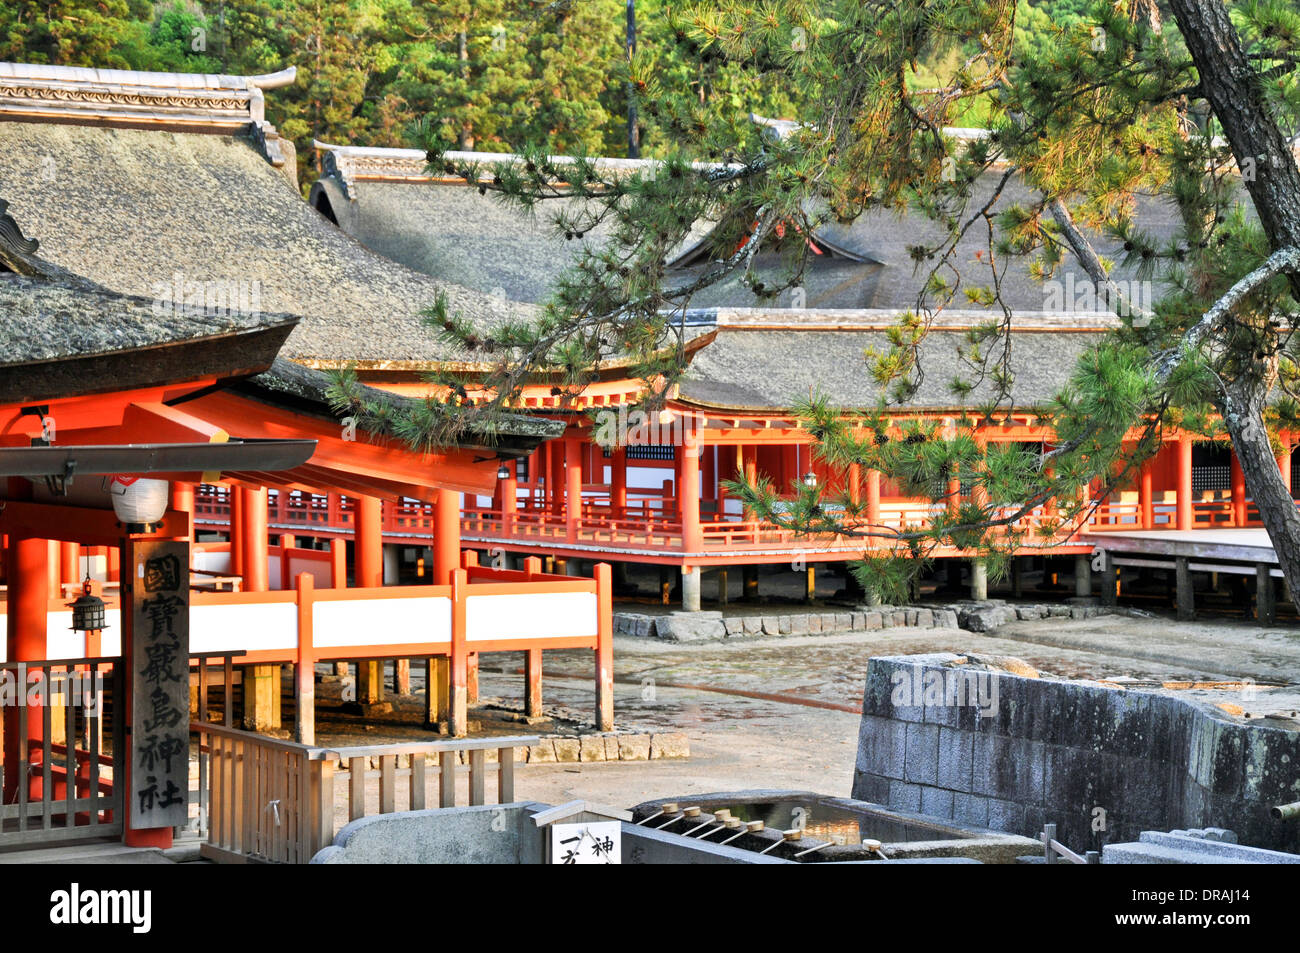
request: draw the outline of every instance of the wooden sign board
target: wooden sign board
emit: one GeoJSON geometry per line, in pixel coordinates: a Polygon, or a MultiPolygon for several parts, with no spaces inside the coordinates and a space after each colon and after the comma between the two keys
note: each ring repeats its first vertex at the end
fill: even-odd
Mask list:
{"type": "Polygon", "coordinates": [[[607,864],[621,864],[621,821],[585,821],[580,823],[550,824],[550,863],[554,865],[607,864]]]}
{"type": "Polygon", "coordinates": [[[187,822],[189,770],[189,543],[184,541],[142,541],[133,544],[132,587],[132,718],[130,828],[135,829],[183,826],[187,822]]]}

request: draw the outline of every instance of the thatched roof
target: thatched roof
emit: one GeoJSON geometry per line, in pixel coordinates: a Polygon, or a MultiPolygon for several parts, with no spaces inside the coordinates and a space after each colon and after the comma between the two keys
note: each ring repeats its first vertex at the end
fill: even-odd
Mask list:
{"type": "Polygon", "coordinates": [[[213,377],[221,379],[259,372],[267,368],[297,322],[294,316],[270,313],[201,315],[162,309],[149,299],[117,294],[76,278],[56,279],[0,271],[0,402],[32,401],[213,377]]]}
{"type": "MultiPolygon", "coordinates": [[[[280,358],[267,371],[237,385],[235,389],[271,401],[331,417],[336,416],[330,408],[328,393],[332,380],[329,374],[280,358]]],[[[493,435],[469,434],[457,442],[459,447],[490,449],[500,453],[529,453],[544,440],[562,436],[566,426],[565,421],[519,414],[506,414],[499,419],[493,435]]],[[[362,385],[360,394],[372,400],[385,401],[395,406],[412,405],[417,401],[362,385]]]]}
{"type": "MultiPolygon", "coordinates": [[[[566,239],[554,226],[555,215],[581,213],[585,203],[570,199],[546,200],[532,216],[504,204],[494,192],[483,195],[460,179],[430,177],[424,153],[416,150],[333,146],[317,142],[325,173],[312,187],[309,202],[368,248],[425,274],[502,298],[538,304],[549,298],[555,278],[580,256],[584,246],[599,247],[608,239],[609,227],[603,224],[577,238],[566,239]]],[[[593,161],[603,173],[617,175],[653,169],[659,163],[649,160],[600,158],[593,161]]],[[[518,158],[510,154],[449,152],[446,161],[477,163],[486,171],[492,163],[518,158]]],[[[708,234],[703,224],[693,242],[708,234]]],[[[555,157],[561,169],[571,158],[555,157]]]]}
{"type": "MultiPolygon", "coordinates": [[[[482,195],[459,179],[428,174],[423,153],[412,150],[347,147],[318,143],[326,173],[312,188],[311,203],[370,248],[431,276],[522,301],[544,302],[560,274],[577,259],[584,244],[600,245],[605,235],[599,227],[577,241],[556,233],[552,221],[562,201],[545,202],[532,218],[502,204],[493,193],[482,195]]],[[[775,301],[760,301],[735,277],[693,296],[691,307],[879,308],[911,309],[926,279],[929,267],[917,268],[907,247],[937,242],[942,231],[923,215],[913,212],[874,211],[847,225],[826,224],[812,236],[821,254],[812,256],[801,293],[789,290],[775,301]]],[[[1028,276],[1025,261],[1003,262],[1002,293],[1015,311],[1040,312],[1050,307],[1044,286],[1028,276]]],[[[986,238],[977,226],[959,243],[954,261],[962,271],[964,288],[992,284],[986,238]]],[[[708,266],[706,240],[712,226],[701,221],[688,241],[671,256],[670,281],[683,284],[708,266]]],[[[1157,197],[1142,197],[1136,218],[1142,228],[1160,239],[1172,235],[1178,223],[1173,208],[1157,197]]],[[[1036,197],[1019,179],[1010,180],[993,213],[1017,203],[1030,204],[1036,197]]],[[[1003,170],[994,170],[977,185],[968,216],[984,204],[998,184],[1003,170]]],[[[476,161],[484,165],[518,158],[507,154],[451,153],[456,162],[476,161]]],[[[1087,233],[1099,253],[1117,261],[1123,253],[1116,243],[1096,233],[1087,233]]],[[[638,160],[601,160],[613,171],[651,168],[654,163],[638,160]]],[[[779,252],[761,250],[757,270],[781,268],[779,252]]],[[[1073,262],[1060,270],[1061,281],[1072,269],[1076,282],[1087,277],[1073,262]]],[[[1134,276],[1119,267],[1113,277],[1125,282],[1134,276]]],[[[575,199],[564,207],[573,210],[580,207],[575,199]]],[[[960,297],[955,305],[975,308],[960,297]]]]}
{"type": "MultiPolygon", "coordinates": [[[[872,377],[864,353],[867,348],[889,349],[884,332],[890,312],[858,312],[849,330],[810,321],[804,326],[778,327],[779,312],[750,312],[740,324],[721,323],[710,344],[696,353],[678,392],[682,401],[708,408],[761,412],[786,411],[818,391],[838,407],[868,410],[877,406],[882,392],[872,377]]],[[[1091,320],[1067,323],[1067,316],[1058,316],[1063,324],[1052,328],[1047,317],[1013,333],[1011,366],[1015,376],[1013,396],[1017,408],[1042,405],[1063,386],[1080,355],[1098,341],[1112,320],[1100,315],[1091,320]]],[[[957,399],[948,385],[956,377],[973,379],[973,372],[959,360],[958,349],[966,343],[963,331],[976,323],[978,316],[966,311],[966,317],[949,316],[935,326],[921,346],[922,387],[902,410],[950,412],[977,405],[990,396],[987,383],[976,388],[966,400],[957,399]]]]}
{"type": "Polygon", "coordinates": [[[303,318],[286,346],[285,355],[306,362],[430,362],[461,357],[424,327],[418,314],[445,292],[451,308],[484,325],[522,307],[422,275],[360,245],[310,208],[249,139],[215,134],[8,121],[0,108],[0,189],[27,236],[38,240],[44,260],[84,276],[111,291],[153,299],[175,297],[178,280],[185,295],[186,283],[232,283],[257,295],[260,310],[296,314],[303,318]]]}

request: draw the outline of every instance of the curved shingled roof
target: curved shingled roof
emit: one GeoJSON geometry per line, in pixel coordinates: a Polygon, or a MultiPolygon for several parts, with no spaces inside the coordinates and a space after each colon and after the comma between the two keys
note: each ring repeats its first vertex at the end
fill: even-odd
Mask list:
{"type": "MultiPolygon", "coordinates": [[[[533,218],[501,204],[493,194],[483,196],[459,179],[428,176],[423,153],[413,150],[366,148],[316,143],[326,172],[312,188],[311,203],[332,215],[341,228],[374,250],[427,274],[522,301],[543,302],[560,273],[576,259],[584,243],[600,243],[604,234],[598,227],[582,240],[566,241],[550,224],[559,200],[544,203],[533,218]]],[[[775,303],[761,302],[735,277],[694,295],[691,308],[774,306],[791,308],[912,309],[929,269],[916,269],[907,246],[939,241],[942,231],[921,213],[875,210],[846,225],[826,224],[814,234],[828,254],[812,259],[799,300],[788,290],[775,303]]],[[[1028,275],[1027,260],[1011,261],[1001,277],[1004,300],[1016,311],[1041,312],[1051,308],[1045,287],[1028,275]]],[[[969,230],[954,254],[965,288],[993,283],[986,240],[978,226],[969,230]]],[[[1138,224],[1159,239],[1169,238],[1179,223],[1173,207],[1156,196],[1139,197],[1138,224]]],[[[1013,178],[994,207],[995,213],[1015,203],[1032,203],[1037,196],[1020,181],[1013,178]]],[[[989,199],[1002,176],[1002,169],[987,173],[976,187],[967,218],[989,199]]],[[[507,154],[449,152],[453,161],[489,164],[518,158],[507,154]]],[[[1116,261],[1124,254],[1118,244],[1096,233],[1087,233],[1100,254],[1116,261]]],[[[676,259],[688,259],[710,232],[709,223],[700,222],[676,259]]],[[[601,160],[613,171],[652,167],[650,160],[601,160]]],[[[779,254],[760,251],[759,270],[780,271],[779,254]]],[[[672,271],[682,283],[696,276],[707,264],[684,265],[672,271]]],[[[1079,284],[1088,276],[1071,261],[1059,270],[1062,283],[1070,270],[1079,284]]],[[[1134,275],[1116,267],[1115,280],[1129,281],[1134,275]]],[[[955,307],[973,308],[960,292],[955,307]]],[[[578,200],[564,201],[566,209],[580,208],[578,200]]]]}
{"type": "MultiPolygon", "coordinates": [[[[866,348],[889,349],[884,328],[888,312],[860,312],[852,329],[843,330],[827,325],[806,328],[777,326],[777,312],[751,312],[745,324],[721,324],[710,345],[697,351],[677,393],[682,402],[715,409],[762,412],[787,411],[819,390],[834,405],[848,409],[875,409],[881,394],[863,355],[866,348]]],[[[1081,354],[1098,341],[1113,318],[1101,315],[1094,320],[1069,323],[1067,316],[1058,316],[1063,324],[1053,327],[1048,316],[1013,333],[1011,366],[1015,376],[1013,396],[1017,409],[1043,405],[1062,387],[1081,354]]],[[[956,350],[965,343],[964,330],[976,321],[948,318],[933,329],[921,345],[921,362],[925,377],[919,392],[899,410],[949,412],[977,406],[990,397],[987,382],[975,388],[967,400],[959,400],[948,387],[954,377],[973,378],[971,371],[960,363],[956,350]]]]}
{"type": "Polygon", "coordinates": [[[384,366],[405,362],[456,361],[464,356],[423,327],[418,313],[446,291],[451,308],[482,324],[528,309],[418,273],[367,249],[313,211],[249,139],[216,134],[39,122],[0,121],[0,188],[27,236],[38,239],[43,258],[115,292],[151,299],[172,294],[179,274],[181,282],[232,282],[257,291],[262,311],[291,313],[303,317],[282,354],[310,364],[362,361],[384,366]]]}
{"type": "MultiPolygon", "coordinates": [[[[514,300],[539,304],[547,301],[558,274],[578,259],[584,245],[601,246],[611,230],[603,223],[580,238],[567,239],[554,228],[555,214],[581,212],[584,202],[574,199],[546,200],[530,215],[503,204],[495,193],[481,195],[460,178],[433,178],[427,174],[425,154],[417,150],[339,146],[316,143],[326,173],[313,185],[309,201],[369,248],[427,275],[514,300]]],[[[604,174],[619,175],[652,169],[660,164],[654,160],[601,158],[591,160],[604,174]]],[[[486,172],[492,164],[519,158],[509,153],[446,152],[447,161],[479,163],[486,172]]],[[[709,230],[702,225],[687,244],[698,242],[709,230]]],[[[557,155],[554,160],[561,168],[574,159],[557,155]]]]}

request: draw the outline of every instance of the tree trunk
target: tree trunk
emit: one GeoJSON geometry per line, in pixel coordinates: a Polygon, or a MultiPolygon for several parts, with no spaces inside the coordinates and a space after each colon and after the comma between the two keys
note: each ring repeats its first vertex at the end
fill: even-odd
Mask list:
{"type": "MultiPolygon", "coordinates": [[[[1222,126],[1243,174],[1243,182],[1274,250],[1300,246],[1300,169],[1278,124],[1262,98],[1258,74],[1247,59],[1222,0],[1171,0],[1171,7],[1198,71],[1201,90],[1222,126]]],[[[1246,485],[1272,542],[1295,605],[1300,611],[1300,515],[1281,475],[1263,421],[1264,407],[1276,376],[1266,360],[1252,367],[1248,364],[1228,381],[1218,404],[1245,477],[1246,485]]],[[[1289,274],[1294,296],[1300,300],[1300,274],[1289,274]]]]}
{"type": "Polygon", "coordinates": [[[1239,379],[1230,383],[1220,408],[1248,489],[1271,540],[1293,601],[1300,611],[1300,514],[1278,466],[1263,419],[1263,413],[1267,389],[1252,381],[1239,379]]]}

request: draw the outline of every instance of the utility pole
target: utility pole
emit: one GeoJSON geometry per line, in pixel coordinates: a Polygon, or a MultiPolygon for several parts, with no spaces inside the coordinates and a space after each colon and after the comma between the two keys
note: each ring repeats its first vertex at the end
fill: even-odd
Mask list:
{"type": "MultiPolygon", "coordinates": [[[[639,132],[638,128],[637,109],[630,82],[627,84],[628,106],[628,158],[640,158],[639,132]]],[[[635,0],[627,0],[626,13],[626,45],[629,65],[636,51],[636,29],[635,0]]]]}

